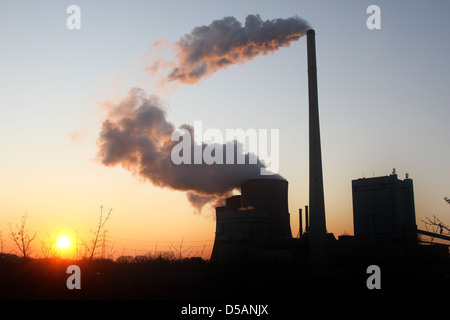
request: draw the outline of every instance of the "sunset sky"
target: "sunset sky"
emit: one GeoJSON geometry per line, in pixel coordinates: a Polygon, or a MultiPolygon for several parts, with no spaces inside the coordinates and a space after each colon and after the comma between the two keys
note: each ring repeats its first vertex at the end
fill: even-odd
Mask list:
{"type": "Polygon", "coordinates": [[[195,213],[184,192],[155,186],[120,166],[106,167],[97,159],[97,140],[107,113],[104,105],[120,102],[134,86],[159,96],[167,112],[166,119],[176,126],[202,121],[204,129],[272,129],[280,129],[280,167],[278,173],[289,181],[289,205],[293,237],[298,233],[298,209],[308,205],[308,114],[306,42],[304,37],[270,55],[258,57],[244,64],[232,65],[192,85],[179,84],[177,88],[162,90],[146,68],[152,64],[151,47],[157,41],[173,43],[198,26],[209,25],[212,21],[232,16],[242,23],[249,14],[259,14],[262,20],[286,19],[296,15],[306,20],[316,31],[319,101],[327,230],[336,236],[353,233],[351,179],[387,175],[395,168],[401,180],[408,172],[414,183],[417,226],[424,229],[422,219],[435,215],[450,225],[450,208],[442,198],[450,195],[450,93],[449,86],[450,64],[449,19],[450,5],[449,1],[279,1],[99,1],[7,1],[0,4],[0,151],[0,228],[4,252],[12,252],[13,245],[9,235],[9,223],[14,227],[26,212],[29,233],[38,232],[33,244],[35,256],[42,256],[41,243],[57,233],[88,240],[90,230],[96,227],[100,205],[114,209],[107,225],[108,247],[116,255],[141,255],[149,252],[170,250],[169,242],[178,247],[183,237],[185,249],[191,248],[191,255],[200,255],[204,245],[203,258],[209,258],[215,234],[214,208],[206,205],[201,214],[195,213]],[[81,30],[68,30],[66,8],[73,3],[81,8],[81,30]],[[381,8],[381,30],[368,30],[366,8],[374,3],[381,8]]]}

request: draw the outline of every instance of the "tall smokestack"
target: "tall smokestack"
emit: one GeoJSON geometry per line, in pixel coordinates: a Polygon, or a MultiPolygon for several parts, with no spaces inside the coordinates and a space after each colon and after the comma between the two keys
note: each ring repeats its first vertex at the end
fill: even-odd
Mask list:
{"type": "Polygon", "coordinates": [[[309,244],[310,258],[312,263],[317,266],[325,266],[327,261],[327,243],[324,198],[321,151],[319,117],[318,104],[317,75],[316,60],[315,37],[315,32],[312,28],[307,31],[307,48],[308,70],[309,104],[309,145],[310,149],[309,156],[309,164],[310,168],[309,177],[310,178],[309,185],[310,186],[309,193],[309,244]]]}

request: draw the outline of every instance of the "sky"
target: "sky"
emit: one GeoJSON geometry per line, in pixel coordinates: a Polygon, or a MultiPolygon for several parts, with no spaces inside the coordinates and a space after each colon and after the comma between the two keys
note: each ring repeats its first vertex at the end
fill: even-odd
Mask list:
{"type": "Polygon", "coordinates": [[[233,65],[221,70],[193,85],[180,84],[176,90],[160,90],[157,79],[144,69],[152,63],[151,48],[156,41],[175,42],[198,26],[209,25],[212,21],[232,16],[242,23],[249,14],[259,14],[262,20],[286,19],[296,15],[306,20],[316,30],[319,104],[327,229],[336,236],[353,233],[351,180],[366,177],[389,175],[395,167],[401,180],[407,172],[414,182],[417,227],[424,229],[423,219],[435,215],[449,225],[450,209],[442,198],[450,195],[449,103],[450,45],[448,40],[450,3],[446,1],[202,1],[99,1],[2,1],[0,5],[0,151],[0,227],[3,252],[10,252],[13,248],[9,233],[26,213],[29,233],[38,232],[33,245],[34,255],[41,256],[41,245],[56,233],[87,240],[98,219],[100,206],[113,209],[107,228],[108,250],[115,255],[143,255],[156,250],[165,251],[181,244],[192,254],[208,258],[213,245],[215,229],[214,208],[209,205],[197,214],[183,192],[155,186],[120,166],[104,166],[97,158],[99,133],[108,114],[104,102],[119,102],[133,86],[159,96],[164,105],[167,119],[177,127],[202,120],[204,129],[279,129],[279,173],[289,181],[289,205],[293,237],[298,234],[298,210],[308,204],[308,113],[306,43],[305,36],[270,55],[258,57],[244,64],[233,65]],[[367,29],[367,8],[373,4],[380,6],[381,29],[367,29]],[[66,22],[70,15],[65,11],[72,3],[80,6],[80,29],[68,30],[66,22]]]}

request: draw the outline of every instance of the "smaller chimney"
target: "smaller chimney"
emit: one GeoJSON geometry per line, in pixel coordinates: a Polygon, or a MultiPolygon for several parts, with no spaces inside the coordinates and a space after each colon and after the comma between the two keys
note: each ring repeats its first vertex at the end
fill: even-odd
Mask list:
{"type": "Polygon", "coordinates": [[[305,232],[308,232],[309,230],[309,218],[308,205],[306,205],[305,208],[305,232]]]}
{"type": "Polygon", "coordinates": [[[299,212],[299,237],[301,237],[303,233],[302,220],[302,210],[300,207],[299,212]]]}

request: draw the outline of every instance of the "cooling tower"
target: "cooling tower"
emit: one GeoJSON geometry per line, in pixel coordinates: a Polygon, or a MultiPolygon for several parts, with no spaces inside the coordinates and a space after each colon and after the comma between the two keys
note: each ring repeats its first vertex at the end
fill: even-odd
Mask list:
{"type": "Polygon", "coordinates": [[[292,237],[290,225],[290,221],[288,207],[288,183],[286,180],[274,179],[255,179],[244,182],[241,186],[241,199],[243,208],[252,208],[268,212],[269,234],[270,238],[292,237]]]}

